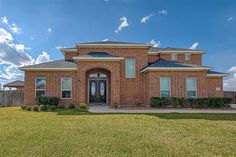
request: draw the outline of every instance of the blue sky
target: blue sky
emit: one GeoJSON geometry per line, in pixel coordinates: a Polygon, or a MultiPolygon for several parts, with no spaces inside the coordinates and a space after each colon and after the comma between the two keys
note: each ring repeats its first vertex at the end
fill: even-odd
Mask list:
{"type": "Polygon", "coordinates": [[[14,0],[0,0],[0,82],[5,83],[17,79],[23,79],[23,75],[17,70],[17,66],[39,63],[50,60],[54,60],[63,58],[57,47],[72,47],[78,42],[96,41],[105,39],[123,41],[143,42],[146,43],[151,41],[161,47],[172,47],[189,48],[194,44],[193,48],[207,50],[203,58],[204,65],[213,66],[219,71],[224,72],[230,72],[231,76],[225,79],[227,88],[232,88],[236,89],[236,0],[222,0],[180,0],[182,1],[134,0],[80,0],[42,0],[38,1],[28,0],[24,1],[14,0]],[[144,18],[143,22],[140,21],[144,18]]]}

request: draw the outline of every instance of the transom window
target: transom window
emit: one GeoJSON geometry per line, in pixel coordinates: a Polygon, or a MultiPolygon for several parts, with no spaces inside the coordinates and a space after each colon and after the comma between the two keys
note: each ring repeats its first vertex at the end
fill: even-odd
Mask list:
{"type": "Polygon", "coordinates": [[[175,53],[171,54],[171,60],[177,60],[177,55],[178,54],[175,53]]]}
{"type": "Polygon", "coordinates": [[[65,99],[69,99],[72,98],[72,78],[67,77],[63,77],[62,79],[61,77],[61,98],[65,99]]]}
{"type": "Polygon", "coordinates": [[[36,78],[35,79],[35,97],[37,98],[41,96],[45,96],[46,94],[46,78],[44,77],[38,77],[36,78]]]}
{"type": "Polygon", "coordinates": [[[170,80],[170,78],[168,77],[161,77],[160,80],[160,96],[163,97],[170,97],[171,95],[170,80]]]}
{"type": "Polygon", "coordinates": [[[99,72],[95,73],[89,74],[89,77],[92,78],[100,78],[98,77],[102,78],[106,78],[107,76],[107,74],[99,72]]]}
{"type": "Polygon", "coordinates": [[[133,58],[126,58],[125,60],[125,64],[126,72],[125,70],[126,74],[126,78],[135,78],[135,59],[133,58]]]}
{"type": "Polygon", "coordinates": [[[192,98],[196,98],[197,96],[197,79],[194,77],[188,77],[190,78],[186,78],[186,89],[187,97],[192,98]]]}
{"type": "Polygon", "coordinates": [[[191,54],[185,54],[185,60],[189,61],[190,59],[191,61],[191,54]]]}

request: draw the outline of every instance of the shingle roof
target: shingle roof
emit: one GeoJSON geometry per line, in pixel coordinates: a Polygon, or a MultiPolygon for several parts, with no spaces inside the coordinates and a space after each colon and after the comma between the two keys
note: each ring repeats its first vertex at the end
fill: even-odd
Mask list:
{"type": "Polygon", "coordinates": [[[149,65],[141,69],[142,73],[143,72],[150,69],[161,69],[159,70],[164,69],[164,70],[173,69],[171,70],[177,69],[181,70],[182,69],[187,70],[206,69],[208,70],[213,68],[205,66],[191,64],[187,64],[174,61],[167,60],[163,59],[160,59],[155,62],[147,64],[149,65]]]}
{"type": "Polygon", "coordinates": [[[224,74],[222,75],[226,74],[227,76],[227,73],[225,73],[214,71],[210,70],[209,69],[208,74],[221,74],[219,75],[224,74]]]}
{"type": "Polygon", "coordinates": [[[203,51],[201,50],[197,50],[182,48],[176,48],[170,47],[162,48],[156,47],[152,47],[147,51],[150,52],[165,51],[197,51],[195,52],[199,51],[203,51]]]}
{"type": "Polygon", "coordinates": [[[73,61],[61,60],[55,60],[57,61],[52,61],[44,63],[32,65],[28,66],[20,67],[21,70],[34,69],[51,69],[49,68],[54,69],[70,69],[77,68],[77,64],[73,61]]]}
{"type": "Polygon", "coordinates": [[[118,57],[120,56],[115,56],[110,54],[106,52],[89,52],[89,53],[85,55],[81,55],[80,57],[118,57]]]}
{"type": "Polygon", "coordinates": [[[23,87],[24,85],[24,81],[17,80],[12,82],[11,82],[4,85],[4,87],[23,87]]]}
{"type": "Polygon", "coordinates": [[[126,45],[131,44],[138,44],[143,45],[147,45],[149,44],[141,43],[130,42],[116,41],[98,41],[94,42],[90,42],[78,43],[76,44],[125,44],[123,45],[128,44],[126,45]]]}

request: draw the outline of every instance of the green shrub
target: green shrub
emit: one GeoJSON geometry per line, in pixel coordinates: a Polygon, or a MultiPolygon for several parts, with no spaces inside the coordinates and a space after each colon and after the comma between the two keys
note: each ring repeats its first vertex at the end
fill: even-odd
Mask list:
{"type": "Polygon", "coordinates": [[[40,110],[41,111],[47,111],[47,106],[45,105],[41,105],[39,106],[40,110]]]}
{"type": "Polygon", "coordinates": [[[88,110],[88,105],[85,103],[80,103],[79,105],[80,109],[84,110],[88,110]]]}
{"type": "Polygon", "coordinates": [[[73,104],[69,104],[68,108],[71,109],[75,109],[75,105],[73,104]]]}
{"type": "Polygon", "coordinates": [[[116,102],[113,102],[112,104],[112,108],[118,108],[119,106],[120,105],[116,102]]]}
{"type": "Polygon", "coordinates": [[[61,104],[59,106],[58,104],[58,109],[65,109],[65,105],[61,104]]]}
{"type": "Polygon", "coordinates": [[[26,109],[27,111],[31,111],[31,106],[27,106],[26,109]]]}
{"type": "Polygon", "coordinates": [[[37,106],[33,106],[33,111],[38,112],[39,111],[39,107],[37,106]]]}
{"type": "Polygon", "coordinates": [[[137,108],[138,107],[144,106],[144,103],[142,102],[134,102],[134,104],[137,108]]]}
{"type": "Polygon", "coordinates": [[[53,106],[58,106],[59,102],[59,98],[58,97],[50,96],[40,96],[38,99],[38,104],[46,105],[53,106]]]}
{"type": "Polygon", "coordinates": [[[51,106],[50,105],[48,109],[51,111],[54,111],[58,108],[54,105],[51,106]]]}
{"type": "Polygon", "coordinates": [[[174,107],[181,107],[198,108],[229,108],[232,101],[232,99],[230,98],[173,98],[175,97],[170,98],[156,97],[152,97],[151,100],[150,106],[153,107],[165,107],[169,106],[174,107]]]}
{"type": "Polygon", "coordinates": [[[24,110],[26,110],[27,106],[25,105],[21,105],[21,109],[24,110]]]}
{"type": "Polygon", "coordinates": [[[151,100],[151,107],[164,107],[169,106],[170,102],[170,98],[162,97],[152,97],[151,100]]]}

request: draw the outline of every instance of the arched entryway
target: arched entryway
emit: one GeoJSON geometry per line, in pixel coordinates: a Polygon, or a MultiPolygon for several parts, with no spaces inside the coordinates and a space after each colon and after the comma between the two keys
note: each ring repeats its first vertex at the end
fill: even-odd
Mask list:
{"type": "Polygon", "coordinates": [[[111,75],[109,71],[104,69],[95,69],[87,71],[86,75],[87,85],[87,100],[89,105],[106,105],[110,104],[110,75],[111,75]]]}

